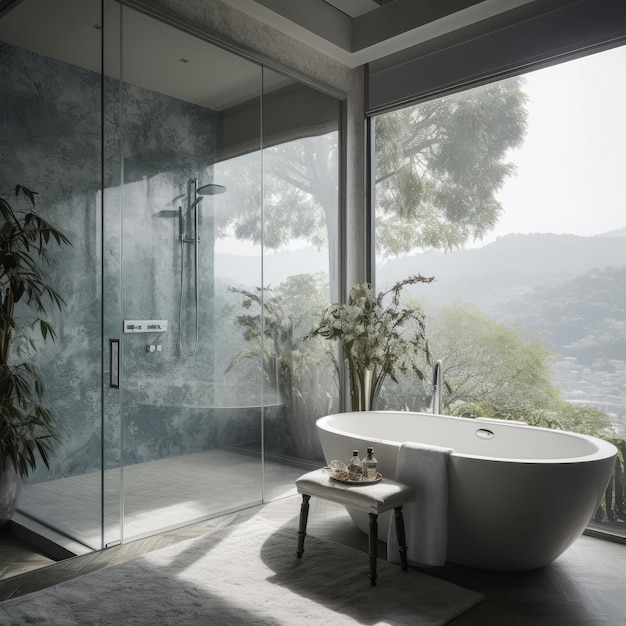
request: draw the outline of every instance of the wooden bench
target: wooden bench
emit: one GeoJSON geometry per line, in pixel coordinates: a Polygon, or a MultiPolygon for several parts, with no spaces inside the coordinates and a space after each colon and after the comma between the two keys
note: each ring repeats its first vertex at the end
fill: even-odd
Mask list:
{"type": "Polygon", "coordinates": [[[310,497],[314,496],[365,512],[369,513],[369,557],[370,563],[369,574],[372,587],[376,585],[377,544],[378,538],[378,515],[392,509],[395,511],[395,522],[402,569],[407,571],[406,543],[402,507],[408,502],[415,500],[414,490],[401,483],[385,478],[375,483],[366,484],[346,483],[332,479],[325,469],[318,469],[303,475],[295,481],[296,489],[302,496],[298,535],[297,558],[301,558],[304,551],[304,542],[306,534],[310,497]]]}

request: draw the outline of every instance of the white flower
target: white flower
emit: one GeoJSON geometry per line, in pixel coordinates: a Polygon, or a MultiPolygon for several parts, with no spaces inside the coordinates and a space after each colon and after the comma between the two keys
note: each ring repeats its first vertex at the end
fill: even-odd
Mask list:
{"type": "Polygon", "coordinates": [[[399,282],[388,291],[375,295],[369,282],[353,286],[347,305],[332,304],[323,312],[318,326],[311,331],[310,336],[318,335],[327,339],[340,341],[345,359],[351,366],[351,390],[355,393],[354,386],[362,385],[365,370],[373,370],[375,374],[374,388],[379,391],[385,376],[390,375],[395,379],[398,373],[412,369],[422,378],[419,368],[420,357],[429,358],[426,339],[423,312],[416,306],[404,308],[400,306],[400,291],[406,285],[420,282],[429,283],[434,279],[416,275],[399,282]],[[385,305],[385,299],[391,300],[385,305]]]}

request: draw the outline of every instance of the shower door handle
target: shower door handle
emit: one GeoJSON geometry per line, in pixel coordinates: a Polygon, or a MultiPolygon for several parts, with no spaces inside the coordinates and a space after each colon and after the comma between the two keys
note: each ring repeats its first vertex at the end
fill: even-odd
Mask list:
{"type": "Polygon", "coordinates": [[[120,385],[120,339],[109,339],[109,356],[110,358],[109,367],[110,376],[109,387],[119,389],[120,385]]]}

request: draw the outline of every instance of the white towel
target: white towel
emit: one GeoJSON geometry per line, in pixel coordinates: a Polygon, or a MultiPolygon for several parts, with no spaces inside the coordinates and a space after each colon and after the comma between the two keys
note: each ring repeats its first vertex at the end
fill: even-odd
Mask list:
{"type": "MultiPolygon", "coordinates": [[[[400,447],[398,454],[395,479],[413,488],[416,493],[416,501],[407,503],[403,508],[407,548],[407,557],[409,565],[424,566],[439,566],[445,564],[447,547],[448,460],[454,449],[419,444],[411,442],[403,442],[400,447]]],[[[400,559],[394,517],[391,518],[389,528],[387,546],[389,561],[399,563],[400,559]]]]}

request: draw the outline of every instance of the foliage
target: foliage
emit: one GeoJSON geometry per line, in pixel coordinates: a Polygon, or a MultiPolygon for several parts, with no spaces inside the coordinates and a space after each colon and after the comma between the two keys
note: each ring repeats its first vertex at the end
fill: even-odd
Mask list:
{"type": "MultiPolygon", "coordinates": [[[[392,255],[427,246],[450,249],[482,236],[493,228],[502,209],[494,194],[514,171],[514,166],[505,160],[508,151],[520,145],[526,130],[526,97],[522,90],[523,78],[512,78],[456,95],[441,98],[378,116],[375,121],[376,163],[375,177],[377,222],[376,245],[379,251],[392,255]]],[[[265,247],[278,250],[285,241],[303,239],[315,246],[327,241],[333,246],[335,234],[332,225],[336,223],[338,145],[336,132],[285,143],[264,150],[264,202],[263,239],[265,247]]],[[[258,188],[258,162],[249,160],[249,176],[240,172],[228,187],[236,196],[228,222],[220,226],[219,232],[234,231],[235,237],[259,243],[261,239],[258,188]]]]}
{"type": "Polygon", "coordinates": [[[368,407],[374,409],[380,391],[387,375],[396,382],[399,375],[412,371],[421,379],[425,378],[420,367],[424,357],[428,353],[423,312],[417,306],[401,307],[401,291],[404,286],[419,283],[430,283],[434,278],[415,275],[397,283],[389,290],[375,295],[372,285],[365,283],[356,285],[351,289],[348,304],[333,304],[322,312],[320,321],[310,333],[311,337],[319,336],[329,340],[337,340],[341,346],[344,358],[349,366],[351,396],[353,408],[368,407]],[[392,299],[386,305],[385,300],[390,294],[392,299]]]}
{"type": "Polygon", "coordinates": [[[328,293],[328,285],[321,275],[297,275],[291,277],[277,288],[258,288],[253,291],[231,287],[230,291],[241,294],[243,298],[241,303],[245,312],[236,316],[236,323],[241,328],[248,347],[235,353],[231,358],[227,371],[244,360],[252,360],[260,363],[266,385],[271,389],[275,389],[287,410],[290,445],[295,456],[314,458],[321,455],[315,431],[314,419],[334,410],[339,391],[331,392],[332,387],[337,384],[336,361],[329,370],[326,355],[321,353],[319,346],[309,345],[305,351],[302,346],[304,331],[309,329],[312,323],[312,314],[323,307],[324,293],[328,293]]]}
{"type": "Polygon", "coordinates": [[[468,241],[479,239],[494,227],[503,208],[494,196],[507,178],[515,172],[514,165],[505,161],[508,152],[521,144],[526,130],[526,97],[522,90],[523,78],[512,78],[458,94],[439,98],[381,115],[375,119],[376,182],[376,245],[379,252],[395,255],[426,247],[449,249],[459,247],[468,241]]]}
{"type": "Polygon", "coordinates": [[[293,319],[284,309],[282,305],[282,299],[280,295],[270,295],[269,291],[259,287],[253,292],[248,290],[231,287],[229,291],[243,295],[242,306],[246,311],[236,317],[237,324],[243,329],[243,337],[251,346],[233,355],[226,371],[230,371],[235,364],[242,359],[259,358],[266,384],[273,388],[277,386],[285,378],[277,376],[277,372],[283,372],[285,364],[289,362],[293,351],[293,319]]]}
{"type": "MultiPolygon", "coordinates": [[[[390,410],[420,412],[428,411],[431,406],[433,388],[431,379],[425,376],[425,378],[421,380],[410,373],[408,374],[400,374],[397,378],[397,382],[391,382],[388,380],[383,384],[377,405],[377,410],[390,410]]],[[[423,370],[424,371],[428,362],[425,357],[423,370]]]]}
{"type": "Polygon", "coordinates": [[[549,361],[551,354],[538,337],[523,332],[514,326],[496,322],[476,306],[468,303],[457,303],[437,309],[430,314],[429,339],[432,354],[443,361],[443,376],[450,386],[451,392],[443,395],[444,405],[449,412],[458,402],[478,404],[489,403],[503,413],[513,415],[552,405],[559,395],[549,381],[550,374],[549,361]]]}
{"type": "Polygon", "coordinates": [[[600,410],[585,406],[579,406],[559,399],[552,407],[552,414],[541,416],[536,421],[535,425],[555,428],[601,438],[609,441],[615,438],[615,428],[608,415],[600,410]]]}
{"type": "Polygon", "coordinates": [[[28,201],[25,210],[12,206],[7,199],[0,197],[0,212],[3,222],[0,232],[0,455],[4,467],[10,462],[23,478],[36,467],[38,453],[47,467],[53,441],[58,439],[51,414],[43,405],[44,387],[35,366],[25,358],[38,349],[34,340],[27,332],[28,327],[38,330],[43,340],[56,340],[55,332],[45,318],[47,301],[60,308],[64,305],[63,299],[46,281],[42,268],[50,263],[47,246],[54,241],[57,245],[71,245],[67,238],[35,212],[35,193],[19,185],[15,188],[16,206],[20,196],[28,201]],[[29,321],[17,314],[16,308],[21,302],[35,313],[35,318],[29,321]]]}
{"type": "Polygon", "coordinates": [[[579,407],[563,400],[558,399],[549,407],[522,408],[518,407],[501,407],[494,403],[486,401],[480,402],[458,402],[452,408],[449,414],[467,417],[484,417],[508,420],[522,421],[528,425],[563,430],[602,438],[608,441],[615,437],[615,431],[609,417],[604,412],[588,407],[579,407]]]}
{"type": "MultiPolygon", "coordinates": [[[[607,519],[612,522],[619,520],[626,523],[626,495],[624,491],[624,479],[626,459],[626,440],[622,439],[612,439],[611,442],[617,447],[618,451],[613,475],[605,491],[604,498],[604,503],[607,519]]],[[[601,507],[599,507],[595,517],[596,521],[601,521],[603,512],[601,507]]]]}
{"type": "Polygon", "coordinates": [[[338,203],[338,163],[337,154],[338,136],[336,131],[322,135],[304,138],[279,144],[265,148],[263,154],[263,222],[260,218],[258,190],[260,185],[258,161],[251,159],[238,159],[238,166],[224,175],[237,177],[230,183],[225,179],[233,199],[229,220],[218,231],[219,237],[228,233],[227,226],[232,228],[237,239],[249,240],[256,244],[263,242],[264,248],[276,250],[291,240],[306,240],[316,247],[325,247],[329,241],[328,225],[337,221],[336,214],[338,203]]]}
{"type": "Polygon", "coordinates": [[[450,392],[444,396],[444,405],[450,414],[522,420],[533,425],[576,432],[608,439],[615,436],[613,425],[606,413],[589,407],[577,406],[562,400],[561,393],[550,381],[550,360],[553,355],[537,336],[524,332],[517,327],[496,322],[474,305],[464,303],[440,308],[432,314],[431,332],[429,338],[432,352],[443,361],[445,379],[450,384],[450,392]]]}

